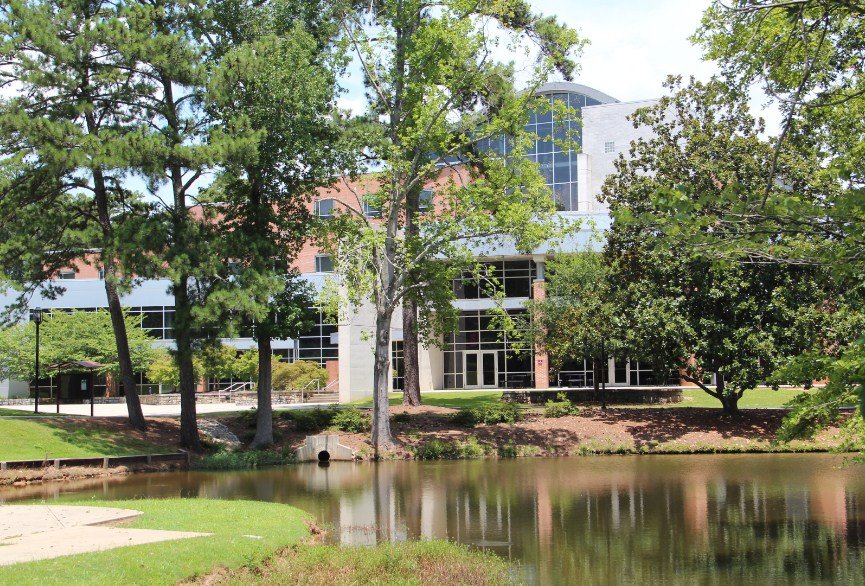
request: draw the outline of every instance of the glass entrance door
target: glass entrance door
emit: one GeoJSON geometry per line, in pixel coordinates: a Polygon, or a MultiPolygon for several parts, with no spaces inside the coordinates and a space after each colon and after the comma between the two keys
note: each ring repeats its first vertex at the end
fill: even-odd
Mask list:
{"type": "Polygon", "coordinates": [[[497,385],[497,352],[493,351],[466,351],[464,357],[465,378],[466,388],[495,388],[497,385]]]}

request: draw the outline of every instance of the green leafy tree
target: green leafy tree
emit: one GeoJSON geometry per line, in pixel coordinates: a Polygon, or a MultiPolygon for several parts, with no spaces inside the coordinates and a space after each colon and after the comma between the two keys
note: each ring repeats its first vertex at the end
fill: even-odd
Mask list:
{"type": "MultiPolygon", "coordinates": [[[[102,374],[119,375],[121,367],[115,340],[113,322],[108,311],[100,310],[91,312],[79,311],[51,313],[40,326],[40,373],[44,375],[50,365],[83,360],[97,362],[104,366],[97,371],[102,374]]],[[[28,322],[0,330],[0,377],[31,381],[35,376],[35,366],[33,355],[35,344],[35,324],[28,322]]],[[[153,340],[141,327],[141,317],[124,316],[124,324],[128,333],[130,356],[133,372],[144,372],[157,353],[151,348],[153,340]]]]}
{"type": "Polygon", "coordinates": [[[265,3],[236,2],[222,16],[224,52],[210,84],[209,105],[227,134],[242,126],[256,136],[256,142],[228,159],[211,190],[211,195],[218,203],[223,234],[220,244],[225,263],[233,267],[231,278],[217,281],[209,296],[210,318],[226,314],[254,322],[258,356],[258,401],[256,433],[251,446],[260,447],[273,443],[271,395],[271,338],[287,338],[308,327],[308,308],[313,304],[312,294],[291,268],[292,262],[311,233],[312,218],[307,205],[315,188],[330,183],[342,164],[340,125],[335,111],[336,77],[344,62],[331,40],[336,30],[331,6],[325,3],[282,0],[265,3]]]}
{"type": "Polygon", "coordinates": [[[602,403],[602,407],[606,409],[605,376],[609,356],[621,356],[625,348],[623,314],[618,298],[612,288],[609,269],[600,253],[590,250],[574,254],[558,255],[547,263],[549,274],[547,297],[541,301],[528,302],[531,328],[525,329],[533,334],[534,347],[547,353],[555,369],[568,359],[588,359],[592,366],[594,388],[602,403]]]}
{"type": "Polygon", "coordinates": [[[134,57],[118,50],[126,24],[127,13],[125,5],[99,1],[42,0],[31,2],[15,1],[5,3],[0,11],[0,51],[5,56],[0,82],[15,92],[0,103],[0,189],[3,195],[0,205],[4,239],[0,249],[4,281],[22,292],[11,310],[20,309],[35,288],[44,287],[52,298],[64,291],[60,285],[45,282],[54,277],[58,269],[83,260],[82,253],[88,249],[99,249],[92,257],[104,272],[104,285],[115,335],[130,424],[139,429],[145,426],[137,391],[120,297],[131,269],[117,262],[124,249],[135,242],[125,236],[125,218],[145,211],[122,180],[134,157],[140,123],[130,117],[128,104],[135,101],[134,57]]]}
{"type": "Polygon", "coordinates": [[[173,355],[178,365],[181,403],[181,445],[196,450],[201,448],[197,427],[195,403],[196,378],[193,361],[195,350],[219,335],[207,320],[206,302],[210,283],[229,274],[218,249],[220,229],[217,208],[202,197],[203,181],[240,151],[254,149],[257,135],[246,127],[234,127],[227,133],[217,115],[206,108],[214,90],[211,80],[222,56],[219,39],[227,33],[215,15],[216,3],[210,4],[202,0],[173,0],[169,2],[137,3],[124,5],[124,25],[118,32],[117,50],[132,62],[130,84],[136,89],[127,114],[141,126],[134,143],[134,160],[127,170],[144,178],[153,206],[152,211],[130,231],[135,245],[124,249],[123,264],[134,267],[139,278],[164,277],[170,281],[169,289],[174,298],[175,314],[173,355]]]}
{"type": "Polygon", "coordinates": [[[341,22],[342,34],[364,73],[369,108],[362,127],[367,155],[377,163],[378,172],[367,182],[346,183],[356,197],[331,225],[333,229],[325,244],[333,251],[343,291],[350,306],[372,301],[375,313],[374,404],[372,443],[377,454],[393,445],[388,416],[390,329],[394,310],[417,292],[432,286],[428,277],[441,273],[434,265],[446,259],[465,259],[471,256],[470,245],[513,237],[524,251],[549,235],[552,200],[535,165],[522,156],[530,140],[523,129],[529,105],[535,102],[532,91],[555,67],[568,77],[574,68],[572,57],[582,44],[576,33],[548,18],[536,16],[523,1],[487,2],[388,0],[371,4],[359,3],[358,10],[346,13],[341,22]],[[498,38],[483,22],[496,21],[513,38],[523,35],[539,42],[539,67],[527,93],[518,94],[514,88],[512,67],[495,62],[490,53],[498,38]],[[474,148],[480,139],[507,135],[513,137],[507,156],[474,148]],[[436,210],[420,214],[415,204],[424,188],[435,183],[436,210]],[[457,157],[464,163],[459,169],[442,172],[457,157]],[[378,211],[376,219],[364,214],[363,205],[378,211]]]}
{"type": "MultiPolygon", "coordinates": [[[[771,183],[770,192],[798,193],[802,197],[818,198],[827,184],[815,180],[811,171],[815,159],[803,153],[785,151],[776,160],[772,143],[761,137],[762,124],[752,118],[738,94],[717,81],[681,87],[679,79],[669,81],[673,94],[634,116],[634,126],[649,126],[652,136],[632,143],[630,158],[620,157],[615,170],[602,189],[615,220],[607,241],[607,257],[618,266],[616,277],[624,283],[648,283],[646,298],[667,299],[670,315],[678,315],[684,323],[682,345],[690,359],[683,376],[722,402],[725,412],[736,413],[738,400],[746,390],[768,380],[773,370],[812,344],[826,315],[820,306],[834,291],[826,271],[809,263],[768,264],[759,251],[727,247],[739,226],[717,222],[732,195],[764,194],[774,159],[777,180],[771,183]],[[690,247],[681,246],[681,237],[700,234],[690,247]],[[710,372],[715,377],[714,389],[706,380],[710,372]]],[[[810,246],[807,239],[794,240],[778,232],[766,232],[763,237],[782,246],[810,246]]]]}
{"type": "MultiPolygon", "coordinates": [[[[865,159],[865,139],[860,129],[865,110],[865,71],[861,65],[865,42],[865,5],[861,1],[827,2],[812,0],[793,2],[755,0],[728,5],[714,1],[694,39],[704,47],[706,56],[719,62],[724,82],[743,95],[751,85],[761,87],[783,114],[783,125],[775,146],[776,159],[793,150],[812,150],[820,163],[810,168],[814,176],[833,185],[817,198],[803,197],[795,191],[752,194],[726,198],[727,208],[717,221],[742,227],[725,247],[759,251],[769,261],[781,263],[809,262],[831,267],[836,277],[844,280],[843,288],[860,289],[865,271],[862,261],[865,244],[865,159]],[[808,238],[814,246],[780,246],[763,238],[765,233],[782,232],[794,243],[808,238]]],[[[859,387],[843,374],[843,382],[828,385],[843,396],[859,387]]],[[[833,347],[836,356],[859,357],[861,352],[853,348],[841,354],[833,347]]],[[[829,371],[840,373],[855,371],[849,364],[829,371]]],[[[770,187],[775,176],[775,164],[766,183],[770,187]]],[[[865,413],[865,392],[860,394],[861,411],[865,413]]],[[[855,339],[847,341],[850,345],[862,343],[855,339]]]]}
{"type": "Polygon", "coordinates": [[[318,364],[313,362],[300,360],[292,363],[275,363],[273,370],[273,388],[283,391],[298,390],[308,392],[313,388],[313,383],[318,388],[324,388],[328,382],[328,372],[318,364]]]}

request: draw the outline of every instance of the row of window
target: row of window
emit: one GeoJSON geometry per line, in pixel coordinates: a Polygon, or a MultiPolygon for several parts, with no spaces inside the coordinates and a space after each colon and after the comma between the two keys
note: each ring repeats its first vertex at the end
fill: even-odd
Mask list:
{"type": "Polygon", "coordinates": [[[506,297],[520,297],[531,298],[533,294],[533,284],[536,274],[535,262],[528,260],[504,260],[482,263],[482,279],[476,279],[470,274],[465,274],[462,279],[453,280],[454,293],[458,299],[476,299],[489,298],[502,291],[506,297]]]}
{"type": "MultiPolygon", "coordinates": [[[[298,340],[299,352],[298,359],[313,361],[323,365],[329,360],[334,360],[338,358],[338,347],[336,338],[337,328],[335,324],[328,323],[324,312],[316,308],[310,308],[315,315],[315,324],[308,330],[301,333],[298,340]]],[[[175,311],[173,306],[141,306],[124,308],[127,315],[142,316],[141,327],[156,339],[165,340],[174,340],[174,323],[175,311]]],[[[243,338],[252,338],[255,334],[255,324],[251,322],[241,325],[239,335],[243,338]]],[[[44,310],[47,318],[52,311],[60,311],[69,313],[73,311],[96,311],[102,308],[57,308],[44,310]]],[[[284,358],[289,359],[294,357],[286,349],[284,358]]]]}
{"type": "MultiPolygon", "coordinates": [[[[532,353],[513,342],[504,331],[495,327],[497,318],[489,311],[461,311],[458,326],[458,331],[445,337],[444,362],[444,388],[466,388],[467,380],[473,385],[483,381],[484,386],[490,386],[488,381],[483,380],[483,372],[479,380],[477,371],[467,372],[467,368],[475,368],[476,363],[474,357],[471,364],[466,363],[466,354],[476,352],[492,351],[496,353],[494,360],[495,372],[493,385],[501,387],[519,387],[532,385],[534,378],[532,353]]],[[[523,310],[512,310],[507,313],[515,317],[526,312],[523,310]]]]}
{"type": "MultiPolygon", "coordinates": [[[[338,201],[332,198],[326,198],[322,199],[316,199],[314,203],[314,212],[316,216],[322,219],[328,219],[333,217],[338,201]]],[[[433,202],[433,190],[425,189],[420,192],[418,211],[422,213],[430,210],[433,202]]],[[[368,201],[362,201],[362,210],[365,217],[370,218],[377,218],[381,217],[381,210],[373,205],[368,201]]]]}

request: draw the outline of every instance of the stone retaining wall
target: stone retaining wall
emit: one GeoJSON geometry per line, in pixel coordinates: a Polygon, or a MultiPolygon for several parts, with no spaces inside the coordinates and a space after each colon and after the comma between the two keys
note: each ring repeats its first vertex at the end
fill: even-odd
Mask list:
{"type": "Polygon", "coordinates": [[[26,460],[4,461],[0,462],[0,470],[30,468],[41,468],[49,466],[53,466],[58,469],[65,466],[85,466],[106,468],[128,464],[152,464],[170,462],[189,463],[189,452],[178,452],[176,453],[150,454],[124,456],[81,458],[56,458],[36,460],[26,460]]]}
{"type": "MultiPolygon", "coordinates": [[[[606,387],[606,402],[610,404],[658,404],[677,403],[683,401],[684,397],[680,387],[606,387]]],[[[509,390],[503,391],[502,400],[508,402],[530,404],[542,404],[549,400],[555,400],[559,393],[564,393],[567,398],[574,403],[595,402],[600,402],[600,392],[596,395],[593,388],[567,389],[554,389],[531,389],[509,390]]]]}

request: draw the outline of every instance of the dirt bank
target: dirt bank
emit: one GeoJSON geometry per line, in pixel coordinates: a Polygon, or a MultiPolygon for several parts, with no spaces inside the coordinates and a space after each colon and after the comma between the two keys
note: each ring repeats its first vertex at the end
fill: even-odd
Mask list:
{"type": "MultiPolygon", "coordinates": [[[[826,430],[813,439],[782,443],[776,442],[776,432],[784,415],[784,411],[773,409],[748,409],[735,416],[722,415],[717,409],[677,409],[613,408],[606,410],[594,407],[584,407],[579,415],[548,419],[536,411],[527,412],[521,421],[511,424],[479,425],[473,428],[456,426],[451,419],[453,409],[425,406],[415,408],[400,406],[392,408],[392,415],[406,413],[390,422],[394,436],[401,444],[391,457],[412,459],[416,448],[434,440],[449,443],[464,442],[473,437],[489,455],[525,456],[557,456],[605,453],[799,452],[832,450],[840,445],[839,430],[826,430]]],[[[293,421],[276,419],[275,428],[279,449],[286,450],[298,447],[309,432],[296,432],[293,421]]],[[[356,450],[363,460],[373,456],[368,434],[340,433],[341,442],[356,450]]],[[[248,437],[252,431],[242,418],[226,416],[223,420],[241,438],[248,437]]]]}

